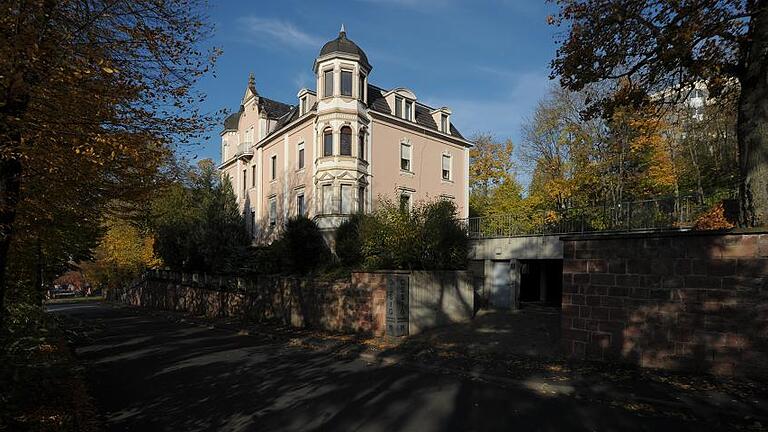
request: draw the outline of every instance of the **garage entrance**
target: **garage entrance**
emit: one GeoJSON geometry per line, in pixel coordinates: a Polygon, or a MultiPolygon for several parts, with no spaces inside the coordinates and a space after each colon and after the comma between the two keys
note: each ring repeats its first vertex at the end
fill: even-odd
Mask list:
{"type": "Polygon", "coordinates": [[[510,308],[512,304],[510,270],[510,261],[492,261],[492,281],[490,289],[489,302],[491,307],[498,308],[510,308]]]}
{"type": "Polygon", "coordinates": [[[522,306],[526,303],[560,307],[562,299],[562,260],[553,259],[551,260],[520,260],[520,301],[522,306]]]}

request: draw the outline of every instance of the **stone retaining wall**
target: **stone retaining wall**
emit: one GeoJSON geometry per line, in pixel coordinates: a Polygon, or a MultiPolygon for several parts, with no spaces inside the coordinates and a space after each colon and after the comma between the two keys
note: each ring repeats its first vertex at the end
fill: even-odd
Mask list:
{"type": "Polygon", "coordinates": [[[190,275],[164,271],[159,271],[148,274],[131,288],[111,291],[107,299],[137,306],[176,311],[211,317],[242,317],[256,322],[273,321],[298,327],[308,327],[340,332],[382,335],[384,331],[386,291],[385,274],[367,273],[353,273],[349,280],[311,280],[298,278],[262,276],[253,278],[214,277],[203,275],[190,275]]]}
{"type": "Polygon", "coordinates": [[[564,238],[562,322],[562,341],[565,351],[572,357],[617,360],[654,368],[699,370],[713,373],[768,376],[768,234],[678,233],[564,238]]]}

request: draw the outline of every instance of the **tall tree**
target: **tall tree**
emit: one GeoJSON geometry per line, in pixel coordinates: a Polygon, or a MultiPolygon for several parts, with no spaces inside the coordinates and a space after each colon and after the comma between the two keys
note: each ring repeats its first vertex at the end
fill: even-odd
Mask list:
{"type": "Polygon", "coordinates": [[[27,242],[30,233],[20,231],[19,217],[26,218],[24,225],[37,228],[44,223],[56,224],[61,215],[55,210],[64,208],[66,217],[79,212],[98,216],[109,202],[135,200],[152,187],[152,174],[167,156],[173,142],[181,142],[204,130],[208,120],[197,113],[196,106],[201,96],[193,90],[193,84],[209,67],[218,52],[202,50],[199,45],[209,33],[202,10],[203,0],[8,0],[0,10],[0,323],[2,319],[9,248],[14,237],[27,242]],[[42,210],[42,218],[35,222],[35,210],[42,210]]]}
{"type": "Polygon", "coordinates": [[[739,90],[737,130],[739,154],[741,209],[741,224],[752,226],[768,224],[768,0],[703,0],[681,1],[649,0],[552,0],[561,8],[557,16],[551,18],[551,23],[568,28],[552,64],[553,76],[559,76],[562,85],[573,90],[580,90],[590,83],[622,80],[629,84],[630,91],[618,92],[594,104],[609,112],[617,105],[630,102],[640,104],[650,102],[649,95],[660,94],[684,97],[699,83],[705,83],[712,96],[716,97],[733,90],[739,90]]]}
{"type": "Polygon", "coordinates": [[[512,141],[508,139],[504,143],[497,141],[491,134],[482,134],[473,138],[474,147],[470,151],[470,164],[469,168],[470,186],[470,211],[475,214],[483,212],[494,189],[501,184],[514,179],[513,169],[514,165],[512,158],[514,147],[512,141]]]}

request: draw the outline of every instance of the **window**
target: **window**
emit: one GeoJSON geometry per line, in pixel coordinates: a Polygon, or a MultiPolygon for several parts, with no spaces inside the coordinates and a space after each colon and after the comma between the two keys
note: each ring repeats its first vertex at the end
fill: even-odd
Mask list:
{"type": "Polygon", "coordinates": [[[275,226],[276,224],[276,197],[273,197],[269,199],[269,225],[271,226],[275,226]]]}
{"type": "Polygon", "coordinates": [[[333,90],[334,86],[333,79],[333,70],[328,70],[323,73],[324,88],[323,97],[329,97],[333,96],[333,90]]]}
{"type": "Polygon", "coordinates": [[[351,185],[341,185],[340,190],[340,214],[352,214],[352,204],[353,190],[351,185]]]}
{"type": "Polygon", "coordinates": [[[402,212],[406,212],[410,210],[410,203],[411,199],[410,194],[406,193],[402,193],[400,196],[400,209],[402,212]]]}
{"type": "Polygon", "coordinates": [[[366,194],[366,188],[364,187],[359,187],[358,190],[358,211],[361,213],[365,212],[366,194]]]}
{"type": "Polygon", "coordinates": [[[395,100],[395,115],[398,117],[402,117],[402,106],[403,98],[396,95],[395,100]]]}
{"type": "Polygon", "coordinates": [[[352,96],[352,92],[353,86],[352,79],[353,75],[351,71],[341,70],[341,94],[344,96],[352,96]]]}
{"type": "Polygon", "coordinates": [[[351,156],[352,152],[352,132],[350,127],[345,127],[341,128],[340,154],[346,156],[351,156]]]}
{"type": "Polygon", "coordinates": [[[243,192],[245,192],[247,188],[247,169],[243,169],[242,174],[243,174],[242,179],[242,186],[243,192]]]}
{"type": "Polygon", "coordinates": [[[273,155],[271,158],[271,180],[275,180],[276,179],[277,159],[277,155],[273,155]]]}
{"type": "Polygon", "coordinates": [[[406,171],[411,171],[411,147],[409,144],[401,143],[401,170],[406,171]]]}
{"type": "Polygon", "coordinates": [[[323,156],[329,156],[333,155],[333,135],[331,129],[326,129],[323,134],[323,156]]]}
{"type": "Polygon", "coordinates": [[[302,142],[298,144],[298,148],[297,161],[298,169],[300,170],[304,168],[304,157],[305,147],[303,142],[302,142]]]}
{"type": "Polygon", "coordinates": [[[451,156],[449,155],[442,155],[442,179],[445,180],[451,180],[451,156]]]}
{"type": "Polygon", "coordinates": [[[302,115],[306,113],[307,109],[306,105],[307,103],[307,97],[305,96],[300,99],[300,115],[302,115]]]}
{"type": "Polygon", "coordinates": [[[252,143],[253,139],[253,130],[254,132],[253,126],[245,131],[245,136],[244,143],[242,144],[249,145],[252,143]]]}
{"type": "Polygon", "coordinates": [[[297,215],[301,215],[300,216],[305,214],[305,208],[304,195],[305,194],[301,193],[297,195],[297,201],[296,203],[297,215]]]}
{"type": "Polygon", "coordinates": [[[445,133],[449,132],[448,131],[448,116],[445,114],[441,114],[441,131],[445,133]]]}
{"type": "Polygon", "coordinates": [[[358,147],[358,158],[362,160],[366,160],[365,155],[365,132],[360,132],[359,136],[358,147]]]}
{"type": "Polygon", "coordinates": [[[358,99],[364,103],[365,103],[365,75],[361,74],[359,76],[359,83],[358,81],[359,86],[358,95],[358,99]]]}
{"type": "Polygon", "coordinates": [[[332,185],[327,184],[322,186],[323,202],[323,214],[333,214],[333,204],[332,185]]]}
{"type": "Polygon", "coordinates": [[[252,168],[252,187],[255,187],[256,185],[256,165],[254,165],[250,168],[252,168]]]}
{"type": "Polygon", "coordinates": [[[255,237],[256,233],[256,212],[252,210],[251,213],[251,232],[254,237],[255,237]]]}
{"type": "Polygon", "coordinates": [[[413,102],[409,101],[405,101],[405,116],[404,118],[408,120],[412,120],[413,102]]]}

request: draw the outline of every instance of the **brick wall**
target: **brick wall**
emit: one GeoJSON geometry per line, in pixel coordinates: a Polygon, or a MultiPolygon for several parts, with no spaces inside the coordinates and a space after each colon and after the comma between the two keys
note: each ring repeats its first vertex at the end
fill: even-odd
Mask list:
{"type": "Polygon", "coordinates": [[[678,233],[564,238],[562,325],[562,341],[565,351],[572,357],[618,360],[656,368],[697,370],[715,373],[768,376],[768,234],[756,233],[731,234],[695,233],[678,233]]]}
{"type": "Polygon", "coordinates": [[[325,280],[270,276],[254,278],[212,277],[204,275],[191,275],[169,272],[156,272],[145,276],[143,280],[128,289],[110,291],[109,299],[137,306],[176,311],[211,317],[242,317],[256,322],[273,321],[298,327],[307,327],[335,331],[384,335],[385,324],[386,274],[374,273],[355,273],[347,280],[325,280]]]}

